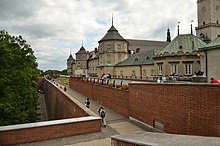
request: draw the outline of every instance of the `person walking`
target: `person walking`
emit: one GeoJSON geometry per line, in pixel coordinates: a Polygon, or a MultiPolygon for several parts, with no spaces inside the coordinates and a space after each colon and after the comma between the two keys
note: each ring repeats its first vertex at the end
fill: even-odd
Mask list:
{"type": "Polygon", "coordinates": [[[102,126],[106,127],[106,122],[105,117],[106,113],[102,106],[101,106],[98,111],[99,114],[102,119],[101,123],[102,121],[101,125],[102,123],[102,126]]]}
{"type": "Polygon", "coordinates": [[[90,101],[88,97],[87,100],[85,101],[85,105],[88,109],[90,105],[90,101]]]}

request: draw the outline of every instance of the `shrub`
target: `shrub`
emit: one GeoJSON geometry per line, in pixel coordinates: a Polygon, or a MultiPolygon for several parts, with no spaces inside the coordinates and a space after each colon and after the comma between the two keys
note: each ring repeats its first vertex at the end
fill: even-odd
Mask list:
{"type": "Polygon", "coordinates": [[[129,88],[129,86],[127,85],[122,85],[121,88],[123,90],[128,90],[129,88]]]}

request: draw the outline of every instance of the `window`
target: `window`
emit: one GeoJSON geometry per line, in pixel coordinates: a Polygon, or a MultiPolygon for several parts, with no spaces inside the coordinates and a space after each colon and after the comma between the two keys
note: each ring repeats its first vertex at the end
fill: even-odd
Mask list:
{"type": "Polygon", "coordinates": [[[123,75],[123,71],[121,69],[120,74],[122,77],[123,75]]]}
{"type": "Polygon", "coordinates": [[[175,73],[177,76],[178,72],[178,65],[176,64],[171,64],[171,75],[175,73]]]}
{"type": "Polygon", "coordinates": [[[121,45],[118,45],[118,50],[121,50],[121,45]]]}
{"type": "Polygon", "coordinates": [[[107,63],[110,64],[111,62],[111,54],[107,54],[107,63]]]}
{"type": "Polygon", "coordinates": [[[146,76],[147,75],[146,70],[143,70],[143,76],[146,76]]]}
{"type": "Polygon", "coordinates": [[[111,49],[111,45],[107,45],[107,51],[110,51],[111,49]]]}
{"type": "Polygon", "coordinates": [[[132,70],[132,74],[130,75],[135,76],[135,70],[132,70]]]}
{"type": "Polygon", "coordinates": [[[158,75],[162,75],[162,65],[158,65],[158,75]]]}
{"type": "Polygon", "coordinates": [[[185,75],[192,75],[192,64],[185,64],[185,75]]]}
{"type": "Polygon", "coordinates": [[[151,70],[151,76],[155,75],[154,74],[154,70],[151,70]]]}
{"type": "Polygon", "coordinates": [[[121,58],[121,54],[118,54],[118,61],[119,61],[123,60],[121,58]]]}

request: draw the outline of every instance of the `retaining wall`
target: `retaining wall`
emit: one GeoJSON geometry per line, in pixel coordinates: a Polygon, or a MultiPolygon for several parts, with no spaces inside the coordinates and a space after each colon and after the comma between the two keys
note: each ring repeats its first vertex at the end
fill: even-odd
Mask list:
{"type": "Polygon", "coordinates": [[[147,84],[129,84],[129,102],[130,116],[143,122],[149,125],[154,126],[154,121],[159,121],[163,125],[164,131],[168,133],[183,134],[195,135],[212,136],[220,136],[220,85],[206,84],[161,84],[149,83],[147,84]]]}
{"type": "Polygon", "coordinates": [[[98,85],[94,83],[91,83],[83,81],[76,81],[72,78],[71,77],[69,83],[70,88],[71,88],[80,93],[99,102],[103,105],[120,114],[126,117],[129,117],[129,97],[128,99],[129,92],[124,90],[121,90],[116,88],[98,85]]]}
{"type": "Polygon", "coordinates": [[[152,83],[129,83],[129,92],[127,92],[113,88],[106,87],[94,84],[95,83],[88,83],[71,79],[70,80],[70,87],[84,95],[85,95],[101,102],[109,108],[119,113],[123,113],[124,115],[129,116],[138,120],[153,127],[161,126],[163,131],[168,133],[183,134],[193,135],[210,136],[220,136],[220,85],[215,84],[193,83],[166,83],[162,84],[152,83]]]}
{"type": "MultiPolygon", "coordinates": [[[[59,88],[51,82],[46,80],[42,81],[41,79],[41,83],[44,88],[43,90],[45,94],[45,99],[47,103],[48,111],[48,115],[49,119],[61,119],[59,120],[55,120],[44,122],[40,122],[24,124],[17,125],[3,126],[0,127],[0,146],[8,145],[12,145],[32,142],[52,139],[78,135],[99,132],[101,131],[101,126],[100,122],[101,118],[92,113],[91,111],[85,108],[85,106],[78,103],[68,96],[63,90],[59,90],[59,88]]],[[[42,89],[42,86],[37,88],[42,89]]]]}

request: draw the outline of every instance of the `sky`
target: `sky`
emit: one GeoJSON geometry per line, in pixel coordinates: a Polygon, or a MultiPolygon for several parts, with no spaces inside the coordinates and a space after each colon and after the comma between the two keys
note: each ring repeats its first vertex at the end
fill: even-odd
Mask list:
{"type": "Polygon", "coordinates": [[[67,59],[72,52],[74,59],[75,57],[75,53],[81,48],[82,44],[87,51],[92,51],[96,47],[98,47],[98,42],[105,35],[112,24],[112,14],[114,26],[125,39],[136,39],[145,40],[166,41],[166,30],[170,27],[171,35],[171,39],[175,38],[177,34],[177,26],[179,21],[180,30],[180,34],[185,34],[190,33],[190,25],[197,26],[197,0],[125,0],[47,0],[0,0],[0,30],[6,30],[11,35],[22,36],[32,48],[37,59],[38,68],[45,71],[51,69],[62,70],[67,68],[67,59]]]}

